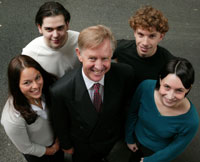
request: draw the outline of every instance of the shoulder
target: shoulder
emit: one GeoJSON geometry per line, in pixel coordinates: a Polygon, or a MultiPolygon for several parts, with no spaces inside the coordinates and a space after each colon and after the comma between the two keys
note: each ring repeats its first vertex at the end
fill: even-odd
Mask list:
{"type": "Polygon", "coordinates": [[[117,40],[117,49],[121,49],[126,48],[135,47],[135,40],[132,40],[120,39],[121,40],[117,40]]]}
{"type": "Polygon", "coordinates": [[[111,66],[110,71],[113,71],[111,72],[116,71],[120,73],[123,73],[124,74],[133,72],[134,74],[134,70],[133,67],[130,66],[130,65],[123,63],[111,63],[111,66]]]}
{"type": "Polygon", "coordinates": [[[159,54],[160,55],[166,59],[171,59],[175,57],[176,56],[174,56],[169,52],[170,51],[165,48],[160,46],[159,45],[157,50],[159,54]]]}
{"type": "Polygon", "coordinates": [[[74,31],[70,30],[67,31],[68,35],[68,38],[66,43],[64,47],[68,49],[69,48],[75,48],[77,45],[78,40],[79,32],[74,31]]]}
{"type": "Polygon", "coordinates": [[[191,101],[190,100],[191,109],[190,107],[191,116],[190,120],[191,119],[190,123],[191,121],[193,124],[198,126],[199,124],[199,116],[195,106],[193,105],[191,101]]]}
{"type": "Polygon", "coordinates": [[[134,80],[135,76],[135,72],[134,70],[130,65],[122,63],[111,63],[111,67],[109,71],[107,72],[105,76],[108,78],[109,78],[116,81],[129,82],[130,80],[130,82],[134,80]]]}
{"type": "Polygon", "coordinates": [[[9,96],[8,100],[7,100],[2,112],[1,120],[1,124],[5,127],[7,127],[9,125],[17,126],[21,126],[24,125],[25,121],[20,114],[14,107],[13,103],[13,99],[10,97],[9,96]]]}
{"type": "Polygon", "coordinates": [[[72,70],[67,73],[62,77],[57,80],[51,87],[51,89],[50,87],[51,92],[55,93],[59,93],[65,91],[65,92],[70,90],[70,88],[71,90],[75,82],[76,77],[79,75],[81,75],[81,71],[80,73],[81,69],[79,68],[75,68],[77,69],[72,70]]]}
{"type": "Polygon", "coordinates": [[[25,49],[29,47],[31,47],[36,45],[40,46],[38,45],[41,45],[41,42],[44,42],[43,37],[44,36],[40,36],[34,39],[30,42],[24,47],[25,49]]]}
{"type": "Polygon", "coordinates": [[[70,39],[73,38],[78,38],[78,37],[80,33],[76,31],[68,30],[67,33],[68,31],[68,36],[70,39]]]}
{"type": "Polygon", "coordinates": [[[150,90],[151,89],[155,89],[156,83],[157,81],[156,80],[148,79],[143,81],[139,84],[138,88],[139,87],[142,89],[146,89],[150,90]]]}
{"type": "Polygon", "coordinates": [[[41,37],[38,37],[34,39],[28,44],[23,48],[22,53],[22,54],[26,55],[30,55],[31,56],[36,53],[37,53],[38,49],[44,46],[45,43],[44,42],[43,36],[39,36],[41,37]]]}
{"type": "MultiPolygon", "coordinates": [[[[115,58],[124,60],[125,59],[126,61],[127,57],[127,56],[131,56],[132,57],[136,50],[136,47],[135,40],[130,40],[120,39],[122,40],[117,40],[117,46],[113,54],[113,58],[112,56],[113,60],[115,58]]],[[[117,61],[121,62],[120,60],[117,61]]]]}

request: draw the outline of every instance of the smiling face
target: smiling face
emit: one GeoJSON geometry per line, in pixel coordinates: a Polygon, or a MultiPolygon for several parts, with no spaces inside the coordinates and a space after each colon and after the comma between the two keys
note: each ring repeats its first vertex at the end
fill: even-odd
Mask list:
{"type": "Polygon", "coordinates": [[[31,104],[33,100],[33,99],[37,99],[41,97],[42,93],[43,83],[43,78],[40,72],[34,68],[30,67],[31,68],[26,68],[22,70],[20,77],[19,83],[19,87],[21,91],[24,95],[29,101],[31,104]]]}
{"type": "Polygon", "coordinates": [[[161,80],[160,81],[160,87],[158,91],[160,96],[161,102],[164,106],[169,107],[174,107],[178,106],[185,97],[186,93],[190,90],[184,87],[179,77],[178,77],[174,74],[168,74],[166,77],[161,80]]]}
{"type": "Polygon", "coordinates": [[[80,61],[82,62],[83,66],[83,70],[85,75],[91,80],[95,82],[97,82],[101,80],[105,73],[109,71],[111,65],[111,61],[112,53],[111,43],[109,39],[105,39],[100,45],[94,48],[90,49],[82,49],[81,52],[78,48],[76,49],[77,55],[80,61]]]}
{"type": "Polygon", "coordinates": [[[135,41],[136,40],[137,51],[139,56],[142,57],[149,57],[153,56],[156,52],[158,43],[163,39],[164,35],[165,34],[162,34],[156,31],[155,29],[151,31],[145,30],[146,29],[137,28],[135,32],[134,30],[135,41]]]}
{"type": "Polygon", "coordinates": [[[68,23],[66,23],[63,15],[59,15],[55,16],[45,17],[43,20],[42,26],[38,25],[39,32],[43,35],[46,43],[50,48],[56,49],[60,48],[64,45],[67,40],[67,32],[66,32],[68,29],[68,23]]]}

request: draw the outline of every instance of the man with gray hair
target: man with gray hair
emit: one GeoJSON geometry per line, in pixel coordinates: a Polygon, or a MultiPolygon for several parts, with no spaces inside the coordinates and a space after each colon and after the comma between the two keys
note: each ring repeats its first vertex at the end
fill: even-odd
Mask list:
{"type": "Polygon", "coordinates": [[[133,92],[133,88],[134,72],[131,66],[118,63],[111,63],[111,59],[115,46],[115,40],[109,28],[102,25],[98,25],[89,27],[81,31],[78,40],[78,48],[75,49],[80,62],[81,62],[83,66],[62,77],[51,89],[52,107],[51,111],[55,127],[55,131],[59,139],[61,148],[67,153],[71,153],[72,155],[73,162],[103,162],[116,142],[119,140],[124,130],[125,113],[133,92]]]}

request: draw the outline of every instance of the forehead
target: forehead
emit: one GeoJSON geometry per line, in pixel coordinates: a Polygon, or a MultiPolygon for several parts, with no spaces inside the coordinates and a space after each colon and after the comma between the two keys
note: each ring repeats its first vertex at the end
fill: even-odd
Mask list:
{"type": "Polygon", "coordinates": [[[24,68],[21,72],[20,76],[20,80],[26,80],[31,79],[35,77],[35,75],[40,74],[40,72],[34,68],[30,67],[31,68],[24,68]]]}
{"type": "Polygon", "coordinates": [[[182,82],[178,76],[174,74],[168,74],[166,77],[161,80],[161,83],[166,84],[175,89],[185,89],[185,88],[182,83],[182,82]]]}
{"type": "Polygon", "coordinates": [[[149,29],[151,30],[144,28],[137,28],[136,31],[137,32],[150,35],[153,34],[159,34],[159,32],[154,28],[149,29]]]}
{"type": "Polygon", "coordinates": [[[57,15],[55,16],[44,17],[43,19],[43,22],[42,27],[52,27],[53,28],[59,26],[66,25],[65,20],[63,15],[57,15]]]}
{"type": "Polygon", "coordinates": [[[86,48],[82,50],[85,55],[89,56],[104,57],[111,57],[112,55],[112,50],[111,43],[109,39],[105,39],[101,44],[96,47],[92,48],[86,48]]]}

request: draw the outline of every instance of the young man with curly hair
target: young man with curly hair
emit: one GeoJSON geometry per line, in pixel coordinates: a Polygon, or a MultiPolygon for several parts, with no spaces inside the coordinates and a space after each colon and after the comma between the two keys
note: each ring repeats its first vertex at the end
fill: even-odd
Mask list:
{"type": "Polygon", "coordinates": [[[141,82],[146,79],[156,79],[159,72],[166,62],[173,57],[168,50],[158,45],[159,43],[164,37],[169,28],[167,19],[162,13],[162,12],[150,6],[146,6],[136,11],[135,15],[132,16],[129,20],[130,27],[133,29],[134,33],[135,40],[127,40],[123,39],[117,41],[117,47],[114,53],[113,59],[119,62],[125,63],[131,65],[135,69],[136,73],[136,80],[137,78],[136,86],[141,82]]]}

